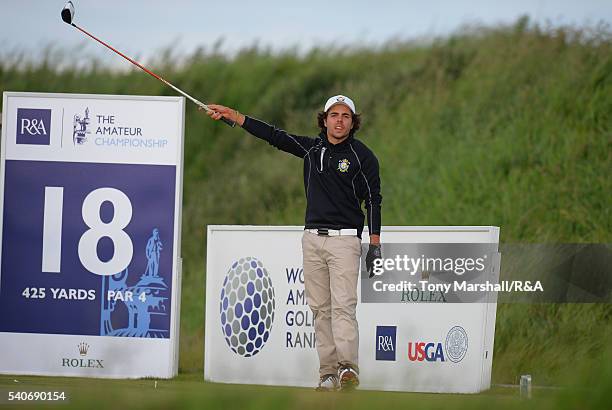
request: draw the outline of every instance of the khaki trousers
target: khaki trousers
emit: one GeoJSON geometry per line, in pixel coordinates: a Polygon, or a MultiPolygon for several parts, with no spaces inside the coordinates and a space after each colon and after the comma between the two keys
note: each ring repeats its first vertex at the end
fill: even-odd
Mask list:
{"type": "Polygon", "coordinates": [[[358,353],[359,341],[358,324],[356,319],[357,289],[361,251],[361,239],[355,236],[321,236],[305,231],[302,238],[303,260],[306,300],[313,313],[314,319],[316,346],[320,362],[320,375],[336,374],[339,365],[348,365],[358,371],[358,353]]]}

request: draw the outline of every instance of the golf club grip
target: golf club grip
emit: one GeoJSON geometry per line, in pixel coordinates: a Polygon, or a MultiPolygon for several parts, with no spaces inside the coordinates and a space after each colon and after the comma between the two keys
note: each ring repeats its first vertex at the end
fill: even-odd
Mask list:
{"type": "Polygon", "coordinates": [[[223,117],[222,116],[221,121],[222,121],[231,127],[234,128],[236,124],[237,123],[227,118],[223,117]]]}

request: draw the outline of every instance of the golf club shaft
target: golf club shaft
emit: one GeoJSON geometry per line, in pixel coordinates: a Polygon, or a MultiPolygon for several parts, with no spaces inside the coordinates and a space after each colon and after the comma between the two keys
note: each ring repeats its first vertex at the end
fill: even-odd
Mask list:
{"type": "MultiPolygon", "coordinates": [[[[205,104],[196,99],[172,84],[160,76],[151,71],[136,61],[132,59],[96,37],[80,27],[73,23],[69,23],[74,27],[91,38],[118,54],[150,75],[162,82],[176,91],[189,99],[197,105],[201,107],[207,111],[207,112],[212,110],[205,104]]],[[[221,120],[233,128],[236,123],[222,116],[221,120]]]]}

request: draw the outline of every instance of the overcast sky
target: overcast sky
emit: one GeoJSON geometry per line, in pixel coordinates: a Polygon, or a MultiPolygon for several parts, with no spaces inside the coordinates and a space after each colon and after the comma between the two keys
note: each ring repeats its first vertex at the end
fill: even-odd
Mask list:
{"type": "MultiPolygon", "coordinates": [[[[492,24],[514,22],[520,15],[527,14],[534,21],[559,25],[592,25],[600,21],[612,23],[612,0],[426,0],[422,1],[376,0],[268,0],[252,1],[238,0],[206,1],[184,0],[133,0],[129,1],[73,0],[76,8],[75,23],[128,54],[146,61],[164,47],[173,46],[178,54],[188,54],[200,45],[209,48],[219,39],[223,39],[221,50],[230,53],[255,43],[277,49],[296,47],[303,52],[316,44],[380,44],[391,39],[429,38],[449,34],[465,23],[492,24]]],[[[15,50],[28,50],[30,57],[36,57],[50,43],[70,50],[80,46],[89,54],[98,56],[106,61],[117,62],[116,57],[62,22],[59,14],[66,1],[61,0],[0,0],[2,13],[0,28],[0,56],[15,50]]]]}

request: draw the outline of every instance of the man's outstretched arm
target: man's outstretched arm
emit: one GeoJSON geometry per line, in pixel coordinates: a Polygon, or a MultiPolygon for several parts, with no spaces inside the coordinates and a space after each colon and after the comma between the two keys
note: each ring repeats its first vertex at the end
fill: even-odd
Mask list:
{"type": "Polygon", "coordinates": [[[283,130],[251,117],[246,116],[242,114],[235,109],[215,104],[208,104],[210,110],[206,112],[212,119],[217,120],[225,118],[235,122],[247,131],[256,137],[266,141],[280,150],[290,153],[301,158],[306,156],[309,150],[316,142],[315,138],[293,135],[283,130]]]}

